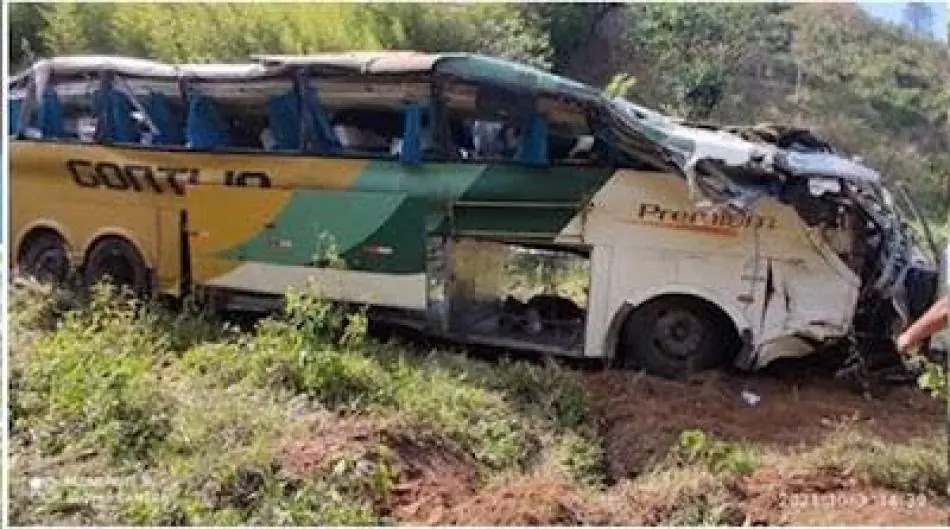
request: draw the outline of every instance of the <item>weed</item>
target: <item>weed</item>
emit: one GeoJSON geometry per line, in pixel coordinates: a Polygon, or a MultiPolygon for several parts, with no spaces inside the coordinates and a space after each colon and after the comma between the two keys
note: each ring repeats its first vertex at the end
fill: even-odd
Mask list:
{"type": "Polygon", "coordinates": [[[755,455],[746,448],[738,445],[709,438],[702,430],[687,430],[682,432],[675,450],[675,457],[687,465],[702,464],[715,474],[725,474],[741,476],[751,474],[755,469],[757,464],[755,455]]]}

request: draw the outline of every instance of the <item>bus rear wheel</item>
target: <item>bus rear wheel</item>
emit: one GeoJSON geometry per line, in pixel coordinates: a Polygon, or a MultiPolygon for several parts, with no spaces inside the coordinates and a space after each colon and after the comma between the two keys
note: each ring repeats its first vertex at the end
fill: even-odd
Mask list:
{"type": "Polygon", "coordinates": [[[667,378],[684,378],[701,371],[723,367],[733,354],[737,341],[732,323],[725,315],[709,303],[686,296],[669,296],[650,301],[637,309],[628,319],[621,331],[621,354],[625,365],[639,367],[652,374],[667,378]]]}
{"type": "Polygon", "coordinates": [[[124,239],[117,237],[106,237],[95,244],[89,252],[84,265],[83,279],[86,286],[91,286],[103,281],[108,281],[114,288],[121,289],[126,288],[134,295],[140,297],[146,297],[150,290],[150,280],[149,272],[144,260],[134,246],[124,239]]]}
{"type": "Polygon", "coordinates": [[[18,264],[19,272],[40,282],[56,285],[63,285],[68,279],[71,268],[69,256],[65,243],[61,237],[54,233],[42,233],[29,240],[22,251],[18,264]]]}

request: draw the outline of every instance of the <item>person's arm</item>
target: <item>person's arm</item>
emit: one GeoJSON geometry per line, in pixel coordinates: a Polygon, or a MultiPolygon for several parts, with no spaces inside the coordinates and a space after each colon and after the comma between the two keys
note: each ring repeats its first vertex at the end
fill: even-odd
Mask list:
{"type": "Polygon", "coordinates": [[[938,332],[944,329],[948,326],[948,314],[950,314],[950,298],[945,296],[939,300],[925,313],[899,336],[897,343],[898,351],[903,354],[909,352],[914,346],[938,332]]]}

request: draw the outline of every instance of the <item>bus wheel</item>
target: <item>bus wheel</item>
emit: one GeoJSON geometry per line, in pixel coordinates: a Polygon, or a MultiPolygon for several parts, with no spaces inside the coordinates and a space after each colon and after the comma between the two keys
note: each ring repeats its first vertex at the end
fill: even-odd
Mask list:
{"type": "Polygon", "coordinates": [[[42,233],[30,239],[25,245],[18,262],[18,268],[21,273],[43,283],[58,285],[64,284],[68,279],[71,268],[68,252],[65,243],[61,237],[54,233],[42,233]]]}
{"type": "Polygon", "coordinates": [[[126,287],[134,294],[141,297],[147,296],[150,290],[149,272],[144,260],[134,246],[125,240],[118,237],[106,237],[96,243],[89,252],[84,265],[83,279],[86,286],[91,286],[106,279],[115,287],[119,289],[126,287]]]}
{"type": "Polygon", "coordinates": [[[729,358],[737,340],[732,339],[735,332],[732,322],[712,305],[694,298],[682,296],[668,296],[651,301],[636,310],[626,322],[621,332],[621,352],[625,364],[638,366],[652,374],[668,378],[682,378],[697,372],[723,366],[729,358]]]}

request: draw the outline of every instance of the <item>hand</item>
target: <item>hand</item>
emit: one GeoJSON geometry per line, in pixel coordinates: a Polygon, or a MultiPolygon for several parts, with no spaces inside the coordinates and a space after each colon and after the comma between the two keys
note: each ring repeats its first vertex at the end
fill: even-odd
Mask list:
{"type": "Polygon", "coordinates": [[[907,338],[907,334],[901,332],[901,335],[897,337],[897,342],[894,344],[897,349],[897,353],[903,355],[907,354],[907,350],[910,349],[910,342],[907,338]]]}
{"type": "Polygon", "coordinates": [[[898,353],[902,355],[906,355],[911,348],[911,344],[909,339],[906,333],[902,333],[896,341],[896,348],[898,353]]]}

